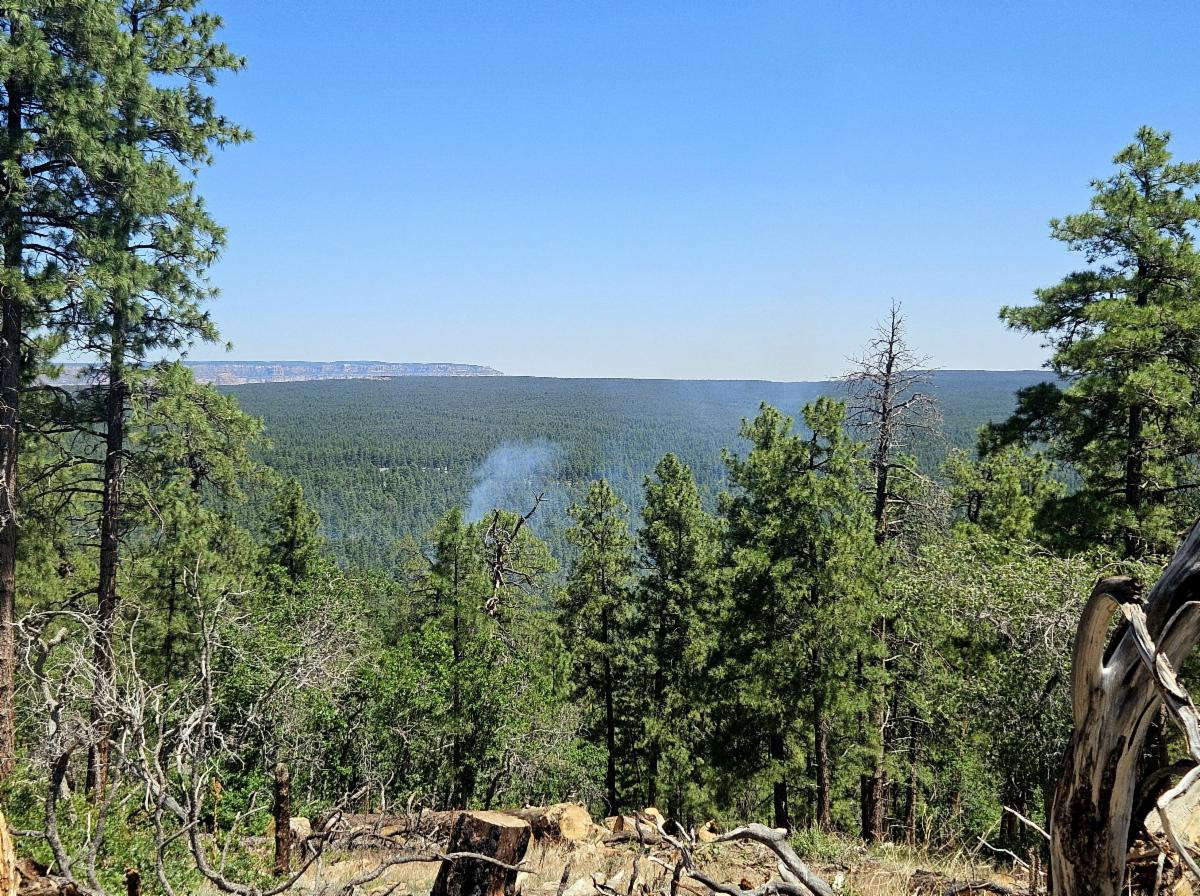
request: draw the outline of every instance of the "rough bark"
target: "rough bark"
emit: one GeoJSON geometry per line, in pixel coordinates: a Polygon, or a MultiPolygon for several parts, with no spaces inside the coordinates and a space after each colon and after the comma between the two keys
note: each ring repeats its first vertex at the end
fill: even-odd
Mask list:
{"type": "MultiPolygon", "coordinates": [[[[5,191],[10,198],[3,209],[3,242],[6,282],[0,291],[0,444],[0,601],[0,778],[8,776],[15,762],[15,602],[18,522],[16,507],[17,497],[20,387],[22,372],[23,304],[17,285],[22,276],[24,224],[19,198],[20,190],[10,183],[5,191]]],[[[6,81],[7,104],[5,110],[8,147],[21,147],[23,134],[23,86],[14,79],[6,81]]],[[[17,154],[12,163],[21,164],[21,156],[17,154]]],[[[16,37],[16,28],[13,24],[11,37],[16,37]]]]}
{"type": "Polygon", "coordinates": [[[290,774],[286,764],[280,761],[275,768],[273,813],[274,819],[274,861],[273,872],[277,877],[290,873],[292,845],[290,787],[290,774]]]}
{"type": "MultiPolygon", "coordinates": [[[[96,679],[91,711],[94,741],[89,748],[86,787],[90,791],[102,794],[106,782],[109,760],[109,726],[103,710],[105,689],[111,688],[114,671],[113,641],[119,604],[118,583],[121,511],[125,460],[125,425],[127,384],[124,375],[124,351],[119,338],[114,336],[108,369],[105,413],[106,427],[100,532],[98,579],[98,615],[94,649],[96,679]]],[[[113,329],[122,330],[125,326],[123,315],[116,314],[113,329]]]]}
{"type": "Polygon", "coordinates": [[[474,853],[489,857],[509,868],[479,859],[465,858],[443,861],[430,896],[514,896],[517,873],[512,867],[520,863],[524,857],[531,835],[530,824],[512,815],[496,812],[462,812],[452,828],[449,853],[474,853]]]}
{"type": "Polygon", "coordinates": [[[1200,527],[1194,525],[1144,604],[1135,583],[1124,577],[1105,578],[1097,584],[1083,612],[1074,650],[1071,679],[1073,732],[1054,799],[1051,823],[1051,866],[1053,890],[1056,896],[1115,896],[1122,890],[1127,846],[1135,799],[1137,762],[1149,728],[1162,702],[1160,684],[1143,654],[1151,643],[1153,660],[1177,669],[1200,636],[1200,527]],[[1145,613],[1141,626],[1127,622],[1108,636],[1113,613],[1123,608],[1128,621],[1138,613],[1145,613]]]}
{"type": "Polygon", "coordinates": [[[15,896],[19,885],[20,878],[17,868],[13,842],[11,837],[7,820],[2,812],[0,812],[0,896],[15,896]]]}
{"type": "Polygon", "coordinates": [[[813,719],[814,749],[814,759],[816,783],[816,824],[822,830],[832,830],[831,793],[830,784],[831,780],[828,741],[828,724],[824,714],[824,708],[819,700],[815,704],[813,719]]]}
{"type": "Polygon", "coordinates": [[[782,763],[787,757],[786,743],[782,734],[774,731],[769,738],[769,754],[771,759],[777,763],[778,777],[773,786],[773,811],[775,828],[784,829],[790,828],[790,815],[787,782],[783,772],[782,763]]]}

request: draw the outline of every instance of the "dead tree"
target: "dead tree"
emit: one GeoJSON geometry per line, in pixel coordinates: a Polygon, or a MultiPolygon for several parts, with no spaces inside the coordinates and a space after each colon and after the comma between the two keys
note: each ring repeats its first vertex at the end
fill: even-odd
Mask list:
{"type": "Polygon", "coordinates": [[[503,593],[506,588],[513,587],[523,590],[528,589],[533,583],[539,570],[526,569],[522,562],[519,536],[542,502],[545,494],[537,494],[532,507],[524,516],[518,516],[510,526],[500,510],[494,510],[483,534],[484,557],[487,566],[491,590],[484,607],[490,615],[495,616],[499,612],[503,593]]]}
{"type": "Polygon", "coordinates": [[[1071,696],[1074,729],[1055,796],[1051,818],[1051,880],[1054,896],[1117,896],[1123,888],[1130,828],[1137,800],[1137,763],[1149,729],[1162,705],[1185,737],[1191,762],[1179,782],[1155,800],[1164,831],[1183,862],[1200,877],[1200,870],[1173,830],[1167,811],[1170,804],[1200,780],[1200,720],[1189,695],[1174,673],[1200,637],[1200,526],[1194,524],[1148,597],[1143,601],[1137,583],[1126,577],[1104,578],[1096,585],[1080,619],[1072,663],[1071,696]],[[1115,612],[1124,618],[1110,636],[1109,632],[1115,612]]]}
{"type": "MultiPolygon", "coordinates": [[[[887,320],[878,326],[861,357],[852,361],[852,370],[843,378],[849,393],[847,422],[867,440],[870,457],[872,505],[876,543],[881,546],[900,533],[900,521],[893,516],[893,509],[911,507],[913,496],[896,488],[896,474],[922,484],[925,478],[902,456],[914,433],[927,433],[937,429],[940,423],[933,397],[925,390],[930,386],[929,358],[915,354],[907,343],[900,304],[893,302],[887,320]]],[[[871,772],[861,779],[861,834],[868,841],[883,839],[885,832],[886,775],[884,765],[894,721],[889,718],[889,697],[884,687],[877,686],[872,696],[871,725],[881,741],[874,754],[871,772]]],[[[881,644],[881,655],[888,656],[889,619],[883,614],[874,622],[874,635],[881,644]]],[[[875,661],[881,678],[886,678],[886,661],[875,661]]],[[[915,792],[908,796],[915,811],[915,792]]]]}
{"type": "Polygon", "coordinates": [[[286,763],[280,762],[275,766],[273,815],[275,828],[274,833],[274,875],[279,876],[287,874],[290,870],[292,846],[291,825],[290,776],[286,763]]]}
{"type": "Polygon", "coordinates": [[[760,824],[752,824],[737,828],[713,839],[708,843],[722,843],[736,841],[756,842],[768,848],[775,856],[780,877],[754,889],[747,889],[719,881],[698,869],[693,858],[694,840],[686,833],[675,836],[668,833],[660,823],[655,827],[659,836],[676,850],[677,862],[672,877],[673,885],[684,875],[693,879],[711,891],[726,896],[835,896],[833,888],[808,868],[789,843],[787,830],[773,829],[760,824]]]}

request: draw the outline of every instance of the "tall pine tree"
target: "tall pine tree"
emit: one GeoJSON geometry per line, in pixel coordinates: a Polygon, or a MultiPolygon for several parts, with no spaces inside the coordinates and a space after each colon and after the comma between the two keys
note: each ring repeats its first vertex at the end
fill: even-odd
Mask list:
{"type": "Polygon", "coordinates": [[[673,454],[666,454],[656,466],[653,475],[645,480],[645,502],[637,541],[645,572],[634,594],[633,618],[636,643],[635,665],[649,682],[642,724],[646,766],[646,801],[652,807],[664,800],[670,817],[686,819],[688,785],[695,780],[695,762],[702,742],[703,706],[699,691],[711,649],[709,630],[716,611],[716,522],[704,512],[692,471],[673,454]]]}
{"type": "Polygon", "coordinates": [[[583,502],[568,509],[574,523],[565,536],[577,552],[559,600],[559,615],[566,646],[570,652],[577,688],[602,707],[606,758],[605,797],[610,814],[619,811],[618,776],[618,713],[620,666],[617,655],[626,641],[634,545],[626,518],[627,508],[604,479],[592,482],[583,502]]]}
{"type": "Polygon", "coordinates": [[[1088,266],[1037,292],[1034,305],[1002,308],[1001,316],[1012,328],[1040,335],[1054,352],[1048,366],[1059,379],[1021,390],[1014,416],[990,432],[986,444],[999,447],[1011,442],[1045,443],[1052,458],[1070,464],[1083,480],[1079,489],[1051,503],[1054,528],[1072,535],[1075,546],[1100,540],[1118,545],[1128,558],[1168,551],[1190,510],[1182,507],[1200,488],[1200,314],[1200,255],[1194,242],[1200,221],[1200,163],[1173,162],[1168,135],[1143,127],[1134,141],[1115,156],[1116,174],[1093,183],[1094,194],[1088,211],[1051,222],[1052,236],[1083,256],[1088,266]]]}
{"type": "Polygon", "coordinates": [[[726,737],[736,742],[734,752],[751,758],[751,770],[765,771],[772,780],[774,826],[790,827],[794,821],[789,781],[798,772],[803,730],[807,728],[815,797],[811,819],[821,828],[831,828],[835,751],[829,742],[836,718],[862,712],[844,685],[857,656],[875,649],[870,626],[876,617],[874,575],[875,537],[868,496],[863,487],[869,473],[858,446],[844,433],[845,406],[824,397],[804,408],[804,421],[811,434],[806,437],[792,431],[792,420],[764,403],[758,417],[741,428],[751,447],[745,458],[727,454],[730,479],[736,490],[723,501],[732,579],[732,606],[721,632],[726,651],[724,679],[732,684],[735,702],[725,720],[726,737]]]}

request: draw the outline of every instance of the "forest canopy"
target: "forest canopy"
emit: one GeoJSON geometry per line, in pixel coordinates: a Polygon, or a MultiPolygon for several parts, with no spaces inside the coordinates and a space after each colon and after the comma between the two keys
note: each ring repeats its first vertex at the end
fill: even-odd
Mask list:
{"type": "MultiPolygon", "coordinates": [[[[1168,852],[1142,822],[1167,793],[1200,775],[1200,718],[1173,666],[1197,639],[1193,532],[1159,589],[1142,599],[1196,516],[1200,443],[1200,164],[1174,161],[1167,133],[1141,128],[1082,212],[1052,222],[1051,233],[1082,265],[1000,315],[1011,328],[1043,338],[1051,356],[1046,374],[935,371],[895,303],[862,327],[862,352],[830,383],[399,379],[218,389],[196,381],[180,354],[218,339],[209,275],[226,239],[198,192],[197,173],[251,134],[218,111],[218,83],[245,64],[220,38],[221,21],[190,0],[20,2],[0,17],[0,655],[0,774],[4,807],[21,849],[62,894],[138,893],[143,872],[160,891],[275,896],[294,886],[334,836],[318,823],[294,874],[289,840],[293,816],[325,822],[358,812],[381,821],[389,810],[452,812],[460,834],[467,809],[523,811],[571,801],[643,849],[645,819],[673,857],[656,880],[674,896],[684,874],[717,892],[689,857],[700,831],[733,830],[777,855],[784,880],[741,887],[759,896],[831,894],[794,851],[843,839],[874,849],[979,850],[1023,864],[1036,894],[1047,855],[1060,894],[1120,892],[1130,843],[1150,843],[1161,875],[1168,852]],[[66,354],[90,359],[85,382],[67,388],[56,377],[66,354]],[[274,865],[262,861],[268,829],[277,843],[274,865]],[[1071,665],[1073,647],[1096,668],[1071,665]]],[[[431,851],[422,860],[484,862],[516,878],[519,862],[431,851]]],[[[348,895],[379,879],[366,874],[340,888],[348,895]]]]}

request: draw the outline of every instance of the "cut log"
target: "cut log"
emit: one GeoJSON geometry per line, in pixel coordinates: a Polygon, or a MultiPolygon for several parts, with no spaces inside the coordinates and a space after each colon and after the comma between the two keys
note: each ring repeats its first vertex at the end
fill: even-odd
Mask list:
{"type": "Polygon", "coordinates": [[[612,823],[612,833],[607,835],[604,839],[605,844],[634,843],[660,844],[662,839],[654,825],[654,821],[644,817],[630,816],[616,816],[612,823]]]}
{"type": "Polygon", "coordinates": [[[417,836],[422,836],[444,843],[448,841],[451,829],[462,810],[440,811],[423,810],[411,816],[352,813],[340,813],[318,816],[313,821],[313,831],[329,834],[332,845],[345,846],[352,844],[364,847],[384,845],[374,841],[378,838],[390,839],[417,836]]]}
{"type": "MultiPolygon", "coordinates": [[[[509,866],[515,866],[523,860],[531,835],[530,823],[515,816],[498,812],[462,812],[453,824],[448,853],[477,853],[509,866]]],[[[430,896],[515,896],[517,871],[477,859],[443,860],[430,896]]]]}
{"type": "Polygon", "coordinates": [[[598,830],[586,808],[580,804],[570,803],[561,803],[543,807],[527,807],[502,811],[528,821],[533,837],[539,840],[546,839],[559,841],[578,842],[596,839],[598,832],[602,837],[605,832],[598,830]]]}

